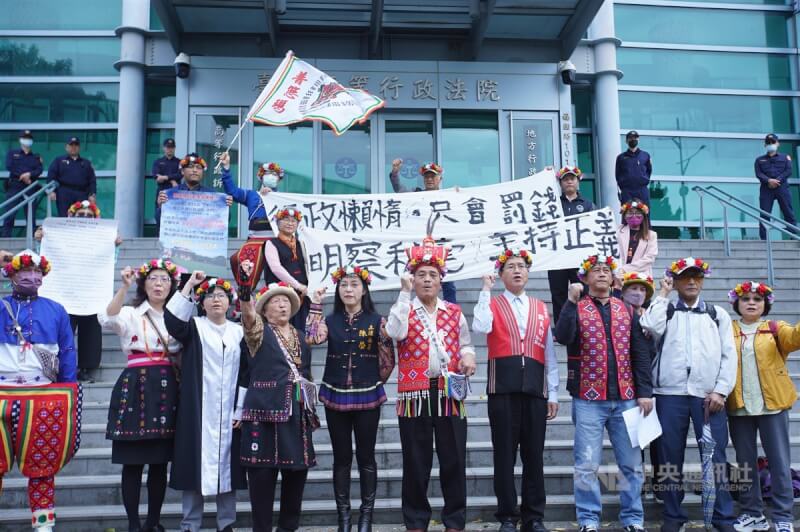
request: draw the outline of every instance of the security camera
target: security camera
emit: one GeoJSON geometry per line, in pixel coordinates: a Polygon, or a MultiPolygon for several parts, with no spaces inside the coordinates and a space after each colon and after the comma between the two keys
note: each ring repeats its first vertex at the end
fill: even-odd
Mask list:
{"type": "Polygon", "coordinates": [[[568,60],[558,62],[558,71],[561,77],[563,83],[567,85],[571,85],[575,83],[576,79],[576,74],[577,70],[575,66],[572,62],[568,60]]]}
{"type": "Polygon", "coordinates": [[[185,53],[180,52],[174,61],[175,71],[177,78],[185,79],[189,77],[191,68],[191,59],[189,55],[185,53]]]}

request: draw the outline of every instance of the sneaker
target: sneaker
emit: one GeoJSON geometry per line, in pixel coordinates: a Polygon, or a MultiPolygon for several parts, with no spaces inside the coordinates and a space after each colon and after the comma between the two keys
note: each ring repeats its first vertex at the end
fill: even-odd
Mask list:
{"type": "Polygon", "coordinates": [[[594,524],[587,524],[589,525],[584,525],[579,528],[579,532],[598,532],[598,525],[594,524]]]}
{"type": "Polygon", "coordinates": [[[634,524],[630,524],[632,525],[625,526],[623,529],[624,532],[646,532],[646,530],[642,525],[634,524]]]}
{"type": "Polygon", "coordinates": [[[775,527],[775,531],[778,532],[794,532],[793,522],[776,522],[774,523],[775,527]]]}
{"type": "Polygon", "coordinates": [[[769,521],[763,516],[752,516],[748,514],[741,514],[733,524],[733,528],[738,532],[766,531],[770,529],[769,521]]]}

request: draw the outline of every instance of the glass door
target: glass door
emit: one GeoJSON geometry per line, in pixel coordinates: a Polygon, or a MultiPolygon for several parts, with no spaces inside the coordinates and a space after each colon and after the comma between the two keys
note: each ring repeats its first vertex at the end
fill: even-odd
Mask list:
{"type": "Polygon", "coordinates": [[[378,157],[380,173],[378,180],[381,192],[389,192],[404,190],[413,190],[423,187],[422,178],[419,173],[419,168],[429,162],[437,162],[435,113],[407,113],[405,114],[382,114],[379,118],[379,153],[378,157]],[[390,180],[392,162],[396,159],[402,160],[399,172],[397,190],[393,186],[390,180]]]}
{"type": "Polygon", "coordinates": [[[512,175],[514,179],[523,178],[534,174],[549,166],[555,166],[555,161],[561,161],[558,151],[560,151],[558,128],[558,114],[543,112],[510,112],[512,159],[512,175]]]}

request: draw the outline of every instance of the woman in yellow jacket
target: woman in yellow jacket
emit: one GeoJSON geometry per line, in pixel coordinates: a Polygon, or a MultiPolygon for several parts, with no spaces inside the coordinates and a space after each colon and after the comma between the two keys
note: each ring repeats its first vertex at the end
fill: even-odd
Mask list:
{"type": "Polygon", "coordinates": [[[772,514],[776,532],[793,532],[793,491],[790,468],[789,411],[797,398],[797,392],[786,366],[786,357],[793,351],[800,349],[800,323],[795,325],[763,319],[769,314],[774,298],[772,288],[763,283],[748,281],[737,285],[728,295],[734,311],[742,317],[732,323],[738,357],[738,370],[735,387],[727,401],[731,437],[743,478],[739,486],[739,501],[742,513],[733,525],[738,532],[765,531],[771,527],[763,514],[763,504],[757,470],[757,446],[756,435],[758,431],[769,463],[773,495],[772,500],[772,514]]]}

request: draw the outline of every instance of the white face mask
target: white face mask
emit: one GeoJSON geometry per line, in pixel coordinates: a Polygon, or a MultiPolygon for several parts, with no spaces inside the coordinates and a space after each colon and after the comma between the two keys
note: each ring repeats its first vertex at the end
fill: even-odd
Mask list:
{"type": "Polygon", "coordinates": [[[262,184],[272,189],[276,189],[279,181],[277,177],[273,174],[268,173],[263,176],[262,180],[262,184]]]}
{"type": "Polygon", "coordinates": [[[776,144],[769,144],[767,145],[766,146],[766,151],[769,153],[773,153],[777,152],[778,148],[778,145],[776,144]]]}
{"type": "Polygon", "coordinates": [[[28,148],[32,147],[33,141],[34,140],[27,138],[20,138],[19,141],[21,146],[28,148]]]}

